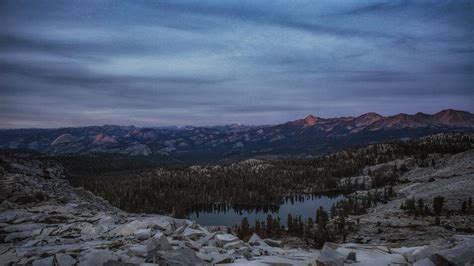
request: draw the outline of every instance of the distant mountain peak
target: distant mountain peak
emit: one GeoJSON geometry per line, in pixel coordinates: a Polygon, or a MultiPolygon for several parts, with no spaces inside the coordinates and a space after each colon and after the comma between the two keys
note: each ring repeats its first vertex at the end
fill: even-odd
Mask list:
{"type": "Polygon", "coordinates": [[[374,112],[370,112],[363,114],[358,117],[354,118],[353,121],[354,121],[356,126],[366,126],[378,121],[384,118],[383,116],[374,112]]]}
{"type": "Polygon", "coordinates": [[[78,139],[70,134],[66,133],[59,136],[55,139],[54,138],[53,142],[50,144],[54,146],[56,145],[65,144],[73,142],[77,140],[78,139]]]}
{"type": "Polygon", "coordinates": [[[358,117],[383,117],[383,116],[375,112],[369,112],[367,113],[366,113],[358,117]]]}
{"type": "Polygon", "coordinates": [[[304,118],[304,126],[306,127],[311,126],[313,126],[317,123],[320,118],[312,115],[309,115],[304,118]]]}
{"type": "Polygon", "coordinates": [[[473,127],[474,125],[474,114],[465,111],[461,111],[450,109],[445,109],[433,115],[433,118],[436,123],[445,125],[450,126],[473,127]]]}
{"type": "Polygon", "coordinates": [[[98,133],[100,134],[97,134],[93,142],[95,144],[112,143],[117,143],[117,141],[114,137],[107,135],[103,133],[98,133]]]}

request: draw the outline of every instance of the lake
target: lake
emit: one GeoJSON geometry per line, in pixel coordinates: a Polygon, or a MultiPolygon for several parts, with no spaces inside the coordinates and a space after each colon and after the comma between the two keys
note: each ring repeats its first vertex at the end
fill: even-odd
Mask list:
{"type": "Polygon", "coordinates": [[[191,213],[189,219],[190,219],[202,225],[215,226],[221,225],[230,226],[239,225],[241,221],[246,216],[250,225],[253,226],[257,218],[261,221],[266,221],[267,215],[271,214],[274,218],[278,216],[280,217],[282,225],[287,225],[287,218],[288,214],[295,216],[301,215],[303,219],[311,218],[315,219],[316,210],[321,206],[329,213],[332,206],[334,204],[338,201],[345,198],[344,195],[334,195],[330,196],[324,195],[303,195],[295,197],[288,197],[284,199],[282,204],[278,205],[241,208],[229,205],[212,208],[199,212],[195,211],[191,213]]]}

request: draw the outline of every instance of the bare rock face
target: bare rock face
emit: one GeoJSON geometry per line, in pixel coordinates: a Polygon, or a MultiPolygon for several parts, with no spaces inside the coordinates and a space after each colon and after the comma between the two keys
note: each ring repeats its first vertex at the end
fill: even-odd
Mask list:
{"type": "Polygon", "coordinates": [[[94,138],[93,144],[106,144],[108,143],[113,144],[117,143],[117,141],[114,137],[101,133],[97,135],[96,134],[95,140],[94,138]]]}
{"type": "Polygon", "coordinates": [[[67,266],[76,265],[74,264],[78,261],[71,256],[66,254],[60,253],[55,255],[56,262],[58,266],[67,266]]]}
{"type": "Polygon", "coordinates": [[[69,143],[74,142],[78,139],[70,134],[62,134],[54,140],[54,141],[50,144],[54,146],[57,145],[65,144],[69,143]]]}
{"type": "Polygon", "coordinates": [[[308,115],[308,116],[304,118],[304,127],[310,127],[316,125],[317,121],[318,123],[319,118],[312,115],[308,115]]]}

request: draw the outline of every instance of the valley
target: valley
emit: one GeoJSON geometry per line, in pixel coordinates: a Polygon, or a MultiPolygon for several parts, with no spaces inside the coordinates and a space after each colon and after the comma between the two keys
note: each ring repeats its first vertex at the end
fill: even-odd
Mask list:
{"type": "Polygon", "coordinates": [[[0,259],[6,262],[59,264],[98,265],[155,263],[159,264],[202,265],[224,263],[264,265],[270,263],[284,263],[294,265],[340,265],[344,264],[367,265],[383,264],[444,265],[461,265],[472,261],[474,214],[472,199],[474,188],[474,135],[457,133],[433,135],[410,141],[395,141],[351,148],[309,160],[247,160],[231,163],[163,166],[125,172],[118,166],[101,167],[90,165],[92,172],[75,170],[83,161],[46,155],[6,151],[1,156],[2,176],[0,228],[2,239],[0,259]],[[206,216],[209,212],[224,220],[217,222],[206,216]],[[196,212],[200,212],[204,218],[197,223],[196,212]],[[225,215],[239,213],[228,222],[225,215]],[[263,214],[253,218],[250,214],[258,211],[263,214]]]}

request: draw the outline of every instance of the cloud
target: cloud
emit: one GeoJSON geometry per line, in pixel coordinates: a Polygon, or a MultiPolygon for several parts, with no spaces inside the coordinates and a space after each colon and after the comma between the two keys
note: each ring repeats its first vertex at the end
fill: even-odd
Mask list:
{"type": "Polygon", "coordinates": [[[328,117],[338,115],[352,115],[370,111],[393,113],[414,109],[427,112],[448,107],[473,111],[472,101],[474,93],[470,87],[473,81],[472,50],[472,1],[319,1],[309,2],[267,1],[43,1],[28,2],[18,1],[1,1],[0,14],[4,27],[0,28],[0,127],[82,125],[102,123],[157,125],[212,124],[239,122],[250,124],[278,123],[315,113],[328,117]]]}

